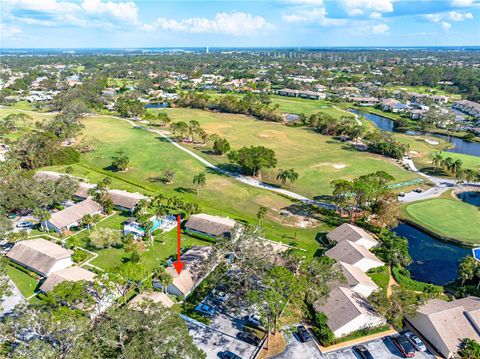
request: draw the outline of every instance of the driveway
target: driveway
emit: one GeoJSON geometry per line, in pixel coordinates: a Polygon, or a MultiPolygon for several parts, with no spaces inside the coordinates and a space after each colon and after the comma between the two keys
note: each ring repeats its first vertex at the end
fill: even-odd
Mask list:
{"type": "Polygon", "coordinates": [[[254,346],[239,340],[234,336],[221,332],[203,324],[190,319],[186,319],[189,334],[193,339],[194,344],[205,352],[207,356],[207,359],[218,359],[221,352],[228,350],[240,356],[241,358],[246,359],[252,358],[256,351],[257,347],[254,346]]]}
{"type": "Polygon", "coordinates": [[[10,296],[3,298],[3,299],[0,306],[0,318],[4,316],[6,314],[12,311],[15,306],[19,304],[24,300],[23,296],[15,285],[11,280],[9,280],[9,284],[11,289],[12,294],[10,296]]]}
{"type": "Polygon", "coordinates": [[[324,358],[313,341],[308,342],[304,343],[300,342],[295,335],[286,336],[288,340],[286,351],[272,358],[277,359],[308,359],[319,359],[324,358]]]}

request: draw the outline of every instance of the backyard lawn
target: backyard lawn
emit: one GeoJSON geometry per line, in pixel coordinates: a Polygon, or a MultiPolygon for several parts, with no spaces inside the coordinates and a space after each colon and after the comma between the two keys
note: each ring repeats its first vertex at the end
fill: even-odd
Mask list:
{"type": "Polygon", "coordinates": [[[479,228],[476,224],[480,223],[480,212],[477,207],[465,203],[460,200],[445,195],[441,198],[437,198],[408,204],[404,209],[405,219],[412,220],[417,224],[425,229],[443,237],[458,240],[469,245],[480,244],[479,228]]]}
{"type": "MultiPolygon", "coordinates": [[[[208,112],[199,110],[185,109],[170,109],[165,110],[174,121],[188,121],[192,119],[199,121],[203,129],[210,134],[215,133],[228,139],[233,150],[245,146],[260,145],[273,149],[278,160],[277,169],[262,171],[263,181],[277,185],[281,184],[275,179],[279,169],[295,168],[300,175],[293,190],[310,198],[331,194],[330,182],[334,179],[349,179],[380,170],[386,171],[395,177],[395,182],[403,182],[416,176],[395,164],[393,160],[377,155],[353,150],[347,145],[328,136],[324,136],[305,128],[295,128],[276,123],[256,120],[248,116],[208,112]]],[[[188,145],[199,154],[216,164],[228,164],[227,158],[210,154],[204,147],[188,145]]]]}
{"type": "Polygon", "coordinates": [[[38,284],[38,280],[21,270],[12,265],[8,264],[6,266],[6,272],[8,276],[13,282],[20,291],[25,298],[27,298],[33,295],[38,284]]]}

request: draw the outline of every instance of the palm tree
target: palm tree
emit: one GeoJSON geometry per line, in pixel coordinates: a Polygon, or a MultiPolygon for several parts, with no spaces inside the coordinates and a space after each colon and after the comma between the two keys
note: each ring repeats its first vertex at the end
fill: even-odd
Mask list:
{"type": "Polygon", "coordinates": [[[288,170],[285,170],[279,169],[279,171],[276,178],[282,182],[282,185],[285,185],[287,180],[288,180],[289,176],[288,170]]]}
{"type": "Polygon", "coordinates": [[[266,207],[262,206],[261,206],[258,211],[256,217],[257,215],[258,222],[258,224],[260,227],[262,223],[263,225],[263,221],[267,213],[268,209],[266,207]]]}
{"type": "Polygon", "coordinates": [[[89,233],[90,233],[90,229],[92,224],[94,223],[94,219],[92,215],[88,214],[85,214],[81,219],[81,223],[82,225],[87,227],[89,233]]]}
{"type": "Polygon", "coordinates": [[[42,229],[48,232],[49,232],[49,228],[47,222],[51,217],[51,213],[48,211],[44,209],[38,208],[33,211],[34,216],[37,217],[40,222],[41,226],[42,229]]]}
{"type": "Polygon", "coordinates": [[[288,178],[291,184],[291,188],[293,189],[293,185],[296,180],[298,180],[299,176],[299,174],[293,169],[295,168],[290,168],[288,171],[288,178]]]}
{"type": "Polygon", "coordinates": [[[438,170],[438,166],[442,163],[443,159],[443,157],[442,152],[436,152],[433,154],[432,163],[436,168],[436,173],[438,170]]]}
{"type": "Polygon", "coordinates": [[[441,166],[448,171],[451,171],[453,162],[454,162],[452,158],[451,157],[447,157],[441,161],[441,166]]]}
{"type": "Polygon", "coordinates": [[[190,120],[188,124],[188,132],[189,136],[192,141],[194,140],[194,136],[196,132],[200,127],[200,126],[199,122],[195,120],[190,120]]]}
{"type": "Polygon", "coordinates": [[[463,163],[462,160],[458,159],[451,164],[451,171],[455,174],[460,171],[462,170],[463,163]]]}
{"type": "Polygon", "coordinates": [[[200,188],[201,186],[205,186],[206,182],[206,177],[205,173],[201,172],[193,177],[193,184],[196,184],[197,186],[197,196],[199,196],[200,192],[200,188]]]}

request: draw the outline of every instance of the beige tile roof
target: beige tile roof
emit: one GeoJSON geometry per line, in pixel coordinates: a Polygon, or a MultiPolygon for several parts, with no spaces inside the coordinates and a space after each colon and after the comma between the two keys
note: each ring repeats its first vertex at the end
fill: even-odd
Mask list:
{"type": "Polygon", "coordinates": [[[155,303],[160,303],[167,308],[169,308],[174,305],[174,303],[172,299],[166,294],[162,292],[143,292],[137,296],[129,302],[129,306],[134,309],[139,309],[139,304],[144,301],[146,300],[150,300],[155,303]]]}
{"type": "Polygon", "coordinates": [[[40,290],[44,292],[48,292],[56,286],[61,283],[65,281],[79,281],[84,280],[92,283],[96,274],[85,269],[81,267],[71,267],[69,268],[63,269],[55,272],[48,276],[44,283],[40,286],[40,290]]]}
{"type": "Polygon", "coordinates": [[[355,243],[359,240],[363,238],[378,244],[378,242],[367,232],[363,229],[359,227],[346,223],[344,223],[327,234],[327,238],[331,241],[338,243],[347,240],[355,243]]]}
{"type": "MultiPolygon", "coordinates": [[[[480,336],[472,324],[476,324],[478,327],[478,322],[472,323],[472,315],[469,320],[466,315],[473,314],[473,319],[478,318],[478,312],[480,309],[480,298],[474,297],[470,297],[448,302],[438,299],[429,300],[426,304],[420,307],[417,311],[420,315],[424,315],[436,330],[436,334],[448,348],[452,352],[456,352],[459,348],[462,338],[469,338],[480,342],[480,336]]],[[[430,335],[436,335],[433,333],[421,333],[427,337],[430,335]]],[[[417,315],[413,320],[420,320],[417,315]]]]}
{"type": "Polygon", "coordinates": [[[383,263],[374,254],[364,247],[356,244],[349,241],[342,241],[332,248],[325,252],[326,255],[334,259],[338,262],[344,262],[353,265],[361,260],[361,259],[366,258],[379,263],[383,263]]]}
{"type": "Polygon", "coordinates": [[[112,189],[107,191],[113,201],[114,205],[125,208],[132,209],[136,206],[139,201],[143,199],[147,199],[149,198],[139,193],[133,193],[121,190],[112,189]]]}
{"type": "Polygon", "coordinates": [[[167,267],[166,271],[172,276],[173,280],[172,284],[180,290],[185,295],[189,293],[199,282],[203,273],[201,273],[202,267],[202,263],[206,261],[211,256],[213,249],[211,246],[193,246],[180,257],[185,266],[179,275],[174,267],[172,266],[167,267]]]}
{"type": "Polygon", "coordinates": [[[339,286],[330,291],[329,297],[325,303],[318,301],[313,304],[315,311],[324,313],[328,318],[327,324],[332,331],[335,331],[341,328],[359,316],[363,314],[371,316],[378,316],[378,315],[370,304],[365,298],[349,289],[339,286]]]}
{"type": "Polygon", "coordinates": [[[185,228],[209,234],[213,236],[218,236],[229,235],[236,223],[233,219],[205,214],[197,214],[191,216],[185,224],[185,228]]]}
{"type": "Polygon", "coordinates": [[[360,269],[354,266],[343,262],[339,262],[340,266],[343,273],[346,279],[348,286],[353,287],[359,284],[364,285],[370,287],[374,290],[378,289],[378,286],[374,283],[372,279],[360,269]]]}
{"type": "Polygon", "coordinates": [[[57,261],[71,256],[71,251],[64,248],[59,245],[44,239],[33,239],[18,242],[14,246],[6,255],[7,257],[20,264],[28,267],[39,273],[44,275],[48,274],[57,261]]]}
{"type": "Polygon", "coordinates": [[[91,215],[98,212],[102,210],[102,206],[98,203],[89,198],[88,198],[83,201],[56,213],[52,215],[49,221],[52,224],[57,228],[61,229],[66,227],[78,221],[86,215],[89,214],[91,215]]]}

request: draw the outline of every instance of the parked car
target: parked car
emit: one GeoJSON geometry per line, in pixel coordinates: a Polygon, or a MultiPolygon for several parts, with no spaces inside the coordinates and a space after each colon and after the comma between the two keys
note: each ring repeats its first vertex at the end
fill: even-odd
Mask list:
{"type": "Polygon", "coordinates": [[[308,342],[312,339],[310,334],[306,328],[302,325],[301,325],[297,327],[297,332],[301,342],[308,342]]]}
{"type": "Polygon", "coordinates": [[[250,332],[242,331],[237,334],[237,338],[243,341],[252,345],[257,346],[259,345],[261,341],[258,337],[251,333],[250,332]]]}
{"type": "Polygon", "coordinates": [[[200,303],[195,307],[195,311],[196,311],[205,316],[210,318],[214,316],[216,312],[215,308],[204,303],[200,303]]]}
{"type": "Polygon", "coordinates": [[[410,358],[415,357],[415,349],[413,345],[411,343],[406,336],[402,335],[395,337],[391,340],[405,358],[410,358]]]}
{"type": "Polygon", "coordinates": [[[255,314],[252,314],[247,317],[247,322],[254,325],[255,326],[260,327],[261,325],[260,318],[259,316],[255,314]]]}
{"type": "Polygon", "coordinates": [[[219,355],[221,359],[242,359],[241,357],[230,351],[226,351],[219,354],[219,355]]]}
{"type": "Polygon", "coordinates": [[[427,349],[425,345],[418,336],[416,336],[413,332],[409,331],[406,331],[404,334],[409,340],[415,348],[416,350],[421,351],[426,351],[427,349]]]}
{"type": "Polygon", "coordinates": [[[16,224],[17,229],[18,228],[29,228],[33,227],[33,223],[28,221],[22,221],[16,224]]]}
{"type": "Polygon", "coordinates": [[[361,345],[360,345],[352,347],[352,350],[357,356],[358,357],[362,359],[375,359],[365,346],[361,345]]]}
{"type": "Polygon", "coordinates": [[[400,192],[398,195],[398,197],[405,197],[405,192],[400,192]]]}
{"type": "Polygon", "coordinates": [[[417,188],[413,191],[417,193],[422,193],[423,191],[423,189],[419,187],[420,188],[417,188]]]}
{"type": "Polygon", "coordinates": [[[228,294],[222,291],[214,289],[211,294],[210,296],[213,301],[223,303],[228,299],[228,294]]]}

